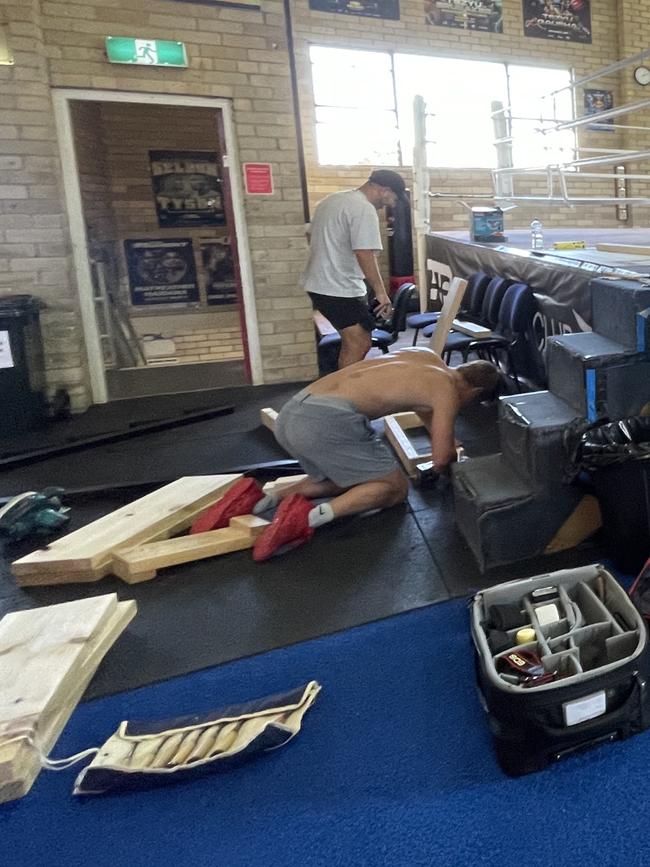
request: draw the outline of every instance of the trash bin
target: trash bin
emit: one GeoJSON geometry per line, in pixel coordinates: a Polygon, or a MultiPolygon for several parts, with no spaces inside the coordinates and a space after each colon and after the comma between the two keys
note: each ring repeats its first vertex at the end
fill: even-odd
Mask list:
{"type": "Polygon", "coordinates": [[[636,574],[650,554],[650,417],[634,417],[618,421],[589,426],[579,437],[574,454],[575,468],[586,470],[590,475],[601,507],[604,531],[616,566],[624,571],[636,574]]]}
{"type": "Polygon", "coordinates": [[[0,398],[2,409],[0,416],[0,436],[7,436],[17,432],[35,429],[43,425],[46,417],[46,409],[44,393],[44,361],[39,316],[43,304],[39,299],[29,295],[9,295],[0,297],[0,398]]]}

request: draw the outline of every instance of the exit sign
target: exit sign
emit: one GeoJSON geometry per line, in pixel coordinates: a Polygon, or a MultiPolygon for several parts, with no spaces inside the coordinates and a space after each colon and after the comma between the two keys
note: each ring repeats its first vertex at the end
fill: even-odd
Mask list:
{"type": "Polygon", "coordinates": [[[114,37],[108,36],[106,40],[106,51],[108,60],[113,63],[159,66],[188,67],[187,55],[184,43],[174,41],[152,40],[124,37],[114,37]]]}

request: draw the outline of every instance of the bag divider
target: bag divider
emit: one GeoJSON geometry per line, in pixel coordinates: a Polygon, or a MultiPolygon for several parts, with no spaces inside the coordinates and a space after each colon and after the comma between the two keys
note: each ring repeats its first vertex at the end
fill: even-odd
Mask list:
{"type": "Polygon", "coordinates": [[[586,625],[596,624],[606,620],[610,622],[614,628],[614,633],[620,634],[624,632],[623,628],[616,621],[612,613],[593,590],[589,583],[585,582],[580,582],[576,585],[575,592],[575,600],[580,608],[586,621],[586,625]]]}

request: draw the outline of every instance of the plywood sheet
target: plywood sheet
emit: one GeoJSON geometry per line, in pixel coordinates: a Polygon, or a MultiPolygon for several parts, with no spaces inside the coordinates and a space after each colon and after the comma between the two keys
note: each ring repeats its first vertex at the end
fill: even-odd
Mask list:
{"type": "Polygon", "coordinates": [[[40,755],[27,738],[32,739],[46,756],[52,748],[104,656],[138,610],[134,601],[118,602],[115,594],[102,596],[7,615],[0,623],[1,650],[0,663],[0,803],[22,797],[31,787],[41,769],[40,755]]]}

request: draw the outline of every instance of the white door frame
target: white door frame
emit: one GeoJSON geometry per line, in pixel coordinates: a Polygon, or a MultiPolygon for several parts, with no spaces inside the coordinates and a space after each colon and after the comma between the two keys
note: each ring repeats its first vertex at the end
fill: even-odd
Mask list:
{"type": "Polygon", "coordinates": [[[244,208],[240,166],[233,123],[231,102],[225,99],[190,96],[105,90],[54,88],[52,92],[72,245],[93,402],[105,404],[108,400],[105,368],[93,295],[93,287],[77,162],[70,106],[71,101],[112,102],[210,108],[222,111],[239,261],[252,381],[254,385],[263,384],[262,366],[252,268],[244,208]]]}

